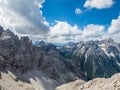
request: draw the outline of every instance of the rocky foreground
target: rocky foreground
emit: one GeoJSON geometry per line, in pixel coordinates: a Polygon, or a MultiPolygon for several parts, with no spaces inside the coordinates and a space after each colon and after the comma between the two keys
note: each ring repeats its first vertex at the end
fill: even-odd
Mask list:
{"type": "Polygon", "coordinates": [[[76,80],[78,81],[71,82],[67,84],[62,85],[56,88],[56,90],[120,90],[120,74],[116,74],[114,75],[110,78],[107,79],[103,78],[98,78],[91,80],[87,82],[80,80],[76,80]]]}

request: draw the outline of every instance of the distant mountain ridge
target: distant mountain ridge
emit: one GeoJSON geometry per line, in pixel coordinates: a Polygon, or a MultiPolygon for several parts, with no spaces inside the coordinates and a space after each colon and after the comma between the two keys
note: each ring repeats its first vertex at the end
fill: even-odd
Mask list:
{"type": "Polygon", "coordinates": [[[104,40],[98,41],[94,41],[80,42],[76,44],[72,45],[74,46],[69,46],[69,48],[65,46],[60,48],[59,51],[61,54],[62,55],[67,58],[72,59],[73,63],[78,67],[80,67],[81,70],[86,74],[89,79],[92,79],[98,77],[109,77],[116,73],[119,73],[120,71],[120,44],[115,42],[112,38],[109,38],[104,40]]]}
{"type": "Polygon", "coordinates": [[[44,47],[44,48],[49,46],[49,49],[46,50],[49,50],[50,48],[55,50],[59,52],[62,56],[66,58],[71,59],[71,60],[76,67],[80,68],[80,70],[84,72],[88,78],[89,79],[91,79],[99,77],[109,77],[116,73],[119,73],[120,71],[120,44],[115,42],[112,38],[107,38],[109,39],[105,39],[100,41],[96,40],[98,41],[91,41],[93,40],[84,42],[83,41],[76,43],[72,43],[72,42],[64,44],[65,45],[60,46],[56,46],[52,44],[43,45],[44,47]]]}

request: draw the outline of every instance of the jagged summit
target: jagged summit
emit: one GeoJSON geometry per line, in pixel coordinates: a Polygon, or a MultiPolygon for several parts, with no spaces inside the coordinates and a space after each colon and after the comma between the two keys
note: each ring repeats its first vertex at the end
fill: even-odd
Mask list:
{"type": "Polygon", "coordinates": [[[18,39],[17,35],[16,35],[11,31],[9,29],[5,30],[4,31],[3,27],[0,26],[0,40],[8,39],[12,38],[13,39],[18,39]]]}
{"type": "Polygon", "coordinates": [[[4,30],[3,27],[0,26],[0,36],[4,30]]]}

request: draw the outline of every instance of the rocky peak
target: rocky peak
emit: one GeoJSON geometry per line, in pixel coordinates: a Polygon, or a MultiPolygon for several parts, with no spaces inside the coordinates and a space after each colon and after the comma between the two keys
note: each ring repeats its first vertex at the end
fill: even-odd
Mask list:
{"type": "Polygon", "coordinates": [[[105,44],[106,46],[115,45],[116,45],[116,42],[111,38],[107,38],[109,39],[105,39],[101,41],[99,41],[99,44],[105,44]]]}
{"type": "Polygon", "coordinates": [[[19,39],[24,42],[29,42],[29,38],[26,36],[22,37],[19,39]]]}
{"type": "Polygon", "coordinates": [[[46,51],[48,52],[52,50],[57,50],[55,45],[51,43],[47,43],[43,41],[37,41],[35,44],[35,46],[40,47],[46,51]]]}
{"type": "Polygon", "coordinates": [[[4,30],[3,27],[0,26],[0,36],[4,30]]]}
{"type": "Polygon", "coordinates": [[[10,39],[10,38],[14,40],[19,38],[16,36],[18,35],[16,35],[8,29],[6,30],[4,30],[1,34],[0,40],[1,39],[2,40],[6,39],[10,39]]]}
{"type": "Polygon", "coordinates": [[[22,51],[28,51],[32,50],[33,47],[32,42],[27,36],[23,36],[25,37],[21,37],[19,43],[20,41],[20,46],[22,50],[20,51],[24,50],[22,51]]]}
{"type": "Polygon", "coordinates": [[[105,40],[110,43],[110,42],[114,42],[115,41],[111,38],[109,38],[105,40]]]}
{"type": "Polygon", "coordinates": [[[50,43],[48,43],[47,45],[46,43],[45,50],[47,51],[56,50],[56,46],[50,43]]]}
{"type": "Polygon", "coordinates": [[[28,44],[32,44],[32,41],[28,38],[30,37],[25,36],[24,37],[20,37],[22,38],[20,39],[21,43],[26,43],[28,46],[28,44]]]}
{"type": "Polygon", "coordinates": [[[8,29],[4,31],[3,34],[5,36],[11,36],[11,38],[16,35],[8,29]]]}
{"type": "Polygon", "coordinates": [[[38,45],[43,46],[45,46],[45,42],[44,41],[40,41],[38,45]]]}

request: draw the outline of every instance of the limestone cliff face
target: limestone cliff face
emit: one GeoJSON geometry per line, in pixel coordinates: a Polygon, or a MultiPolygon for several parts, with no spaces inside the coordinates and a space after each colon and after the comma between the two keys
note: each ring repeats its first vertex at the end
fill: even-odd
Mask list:
{"type": "Polygon", "coordinates": [[[62,85],[56,88],[56,90],[120,90],[120,74],[116,74],[114,75],[110,78],[104,79],[106,78],[99,78],[91,80],[87,82],[80,80],[75,81],[67,84],[62,85]]]}

